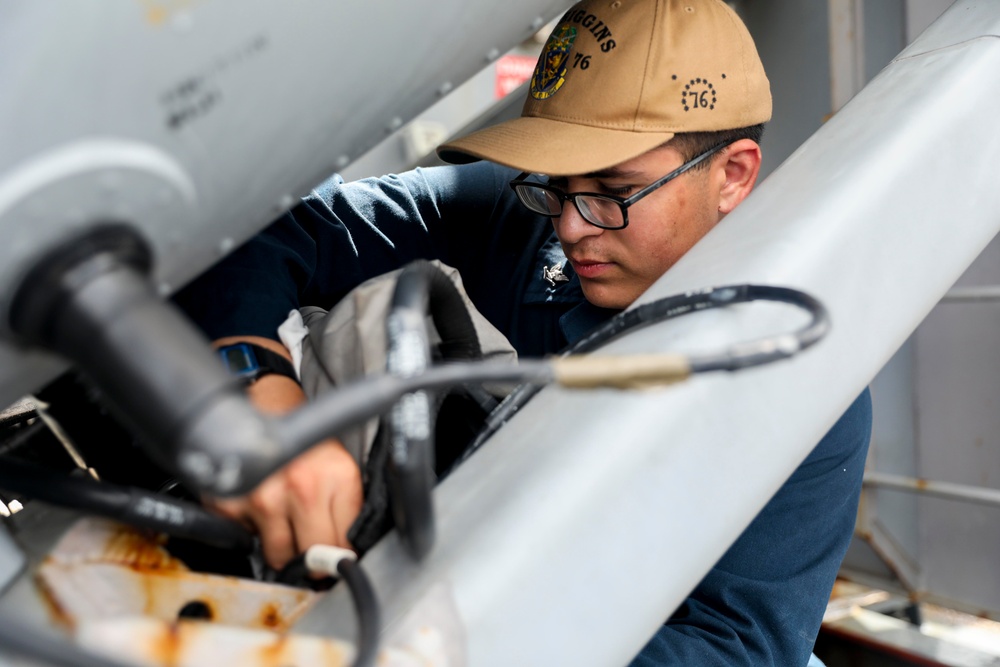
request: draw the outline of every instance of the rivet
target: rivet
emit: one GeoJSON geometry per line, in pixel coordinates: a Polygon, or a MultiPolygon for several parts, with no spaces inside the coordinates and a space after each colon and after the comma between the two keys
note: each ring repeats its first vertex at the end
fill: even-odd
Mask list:
{"type": "Polygon", "coordinates": [[[336,168],[341,169],[347,166],[350,162],[349,156],[345,154],[338,157],[336,161],[336,168]]]}
{"type": "Polygon", "coordinates": [[[686,6],[684,10],[688,13],[694,13],[695,10],[693,6],[686,6]]]}
{"type": "Polygon", "coordinates": [[[388,126],[389,131],[394,131],[400,128],[403,123],[402,119],[398,117],[393,117],[388,126]]]}
{"type": "Polygon", "coordinates": [[[493,48],[487,53],[485,57],[487,62],[491,62],[495,60],[500,56],[500,52],[498,48],[493,48]]]}
{"type": "Polygon", "coordinates": [[[170,284],[166,282],[161,282],[158,286],[157,290],[159,295],[162,297],[165,297],[169,296],[172,290],[170,284]]]}
{"type": "Polygon", "coordinates": [[[235,247],[235,242],[233,238],[229,237],[224,237],[219,243],[218,249],[220,254],[223,255],[227,254],[235,247]]]}
{"type": "Polygon", "coordinates": [[[611,4],[611,9],[616,9],[620,8],[621,4],[622,3],[618,0],[614,0],[616,1],[611,4]]]}
{"type": "Polygon", "coordinates": [[[535,31],[539,30],[539,29],[545,25],[545,20],[541,17],[536,17],[531,24],[531,29],[535,31]]]}
{"type": "Polygon", "coordinates": [[[448,94],[453,88],[453,84],[449,81],[444,81],[438,90],[438,94],[441,96],[448,94]]]}
{"type": "Polygon", "coordinates": [[[277,206],[280,211],[284,211],[292,207],[294,203],[294,199],[290,194],[285,194],[279,198],[277,206]]]}

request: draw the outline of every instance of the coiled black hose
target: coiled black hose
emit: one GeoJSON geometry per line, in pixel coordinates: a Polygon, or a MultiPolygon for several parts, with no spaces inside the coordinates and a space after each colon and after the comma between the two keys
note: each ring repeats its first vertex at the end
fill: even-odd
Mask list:
{"type": "MultiPolygon", "coordinates": [[[[387,371],[394,376],[414,377],[425,373],[432,363],[426,320],[429,313],[442,340],[441,355],[449,359],[477,359],[482,353],[471,317],[456,286],[445,273],[428,261],[420,260],[407,265],[398,276],[387,321],[387,371]]],[[[429,551],[436,535],[432,498],[434,482],[434,430],[435,402],[428,391],[420,390],[403,396],[393,407],[388,420],[390,431],[387,476],[391,512],[404,547],[414,559],[421,560],[429,551]]]]}
{"type": "MultiPolygon", "coordinates": [[[[688,357],[691,373],[725,370],[732,371],[789,357],[815,344],[830,330],[829,312],[817,299],[802,291],[784,287],[742,284],[700,290],[664,297],[619,313],[565,349],[562,354],[566,356],[588,353],[625,334],[653,324],[673,319],[697,311],[759,300],[780,302],[799,307],[809,313],[810,321],[796,331],[732,346],[718,353],[688,357]]],[[[541,384],[528,383],[517,387],[488,417],[481,431],[448,473],[468,458],[542,388],[541,384]]]]}

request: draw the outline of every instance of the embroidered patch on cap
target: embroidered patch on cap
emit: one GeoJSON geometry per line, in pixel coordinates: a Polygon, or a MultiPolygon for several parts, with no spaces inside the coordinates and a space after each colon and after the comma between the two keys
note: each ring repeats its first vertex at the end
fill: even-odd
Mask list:
{"type": "Polygon", "coordinates": [[[569,26],[564,26],[552,34],[549,39],[532,77],[530,92],[535,99],[545,99],[553,95],[563,85],[569,62],[569,52],[577,36],[576,28],[569,26]]]}
{"type": "Polygon", "coordinates": [[[706,79],[700,78],[690,79],[689,83],[685,84],[681,99],[684,111],[689,111],[692,109],[703,109],[714,110],[717,100],[717,94],[713,84],[706,79]]]}

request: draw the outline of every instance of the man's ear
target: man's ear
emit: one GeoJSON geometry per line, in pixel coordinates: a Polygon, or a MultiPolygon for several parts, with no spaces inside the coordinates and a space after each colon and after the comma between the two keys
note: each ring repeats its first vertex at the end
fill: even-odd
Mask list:
{"type": "Polygon", "coordinates": [[[721,183],[719,203],[719,213],[724,215],[730,212],[747,197],[755,185],[761,165],[761,153],[759,145],[751,139],[740,139],[725,149],[717,165],[722,171],[719,179],[721,183]]]}

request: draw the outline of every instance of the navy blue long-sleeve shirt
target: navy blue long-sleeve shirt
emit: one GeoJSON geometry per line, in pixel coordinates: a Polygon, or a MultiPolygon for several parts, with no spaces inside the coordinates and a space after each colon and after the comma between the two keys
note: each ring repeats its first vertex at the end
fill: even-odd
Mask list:
{"type": "MultiPolygon", "coordinates": [[[[289,311],[302,305],[331,306],[359,283],[418,258],[439,259],[459,270],[472,302],[511,342],[522,357],[555,353],[616,312],[589,305],[553,233],[551,222],[524,209],[507,185],[515,171],[483,162],[459,167],[441,167],[346,184],[336,178],[328,181],[275,223],[178,295],[177,302],[214,338],[231,335],[256,335],[273,338],[289,311]],[[543,278],[543,269],[560,264],[569,281],[552,284],[543,278]]],[[[807,663],[831,588],[852,533],[871,426],[870,394],[865,390],[638,656],[633,665],[683,665],[687,667],[748,665],[803,666],[807,663]]]]}

